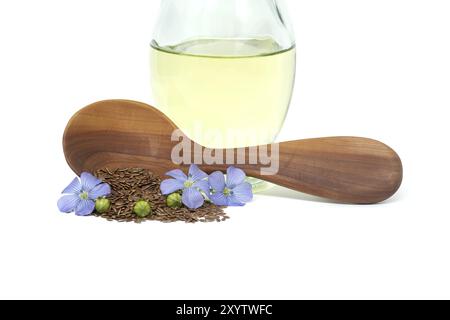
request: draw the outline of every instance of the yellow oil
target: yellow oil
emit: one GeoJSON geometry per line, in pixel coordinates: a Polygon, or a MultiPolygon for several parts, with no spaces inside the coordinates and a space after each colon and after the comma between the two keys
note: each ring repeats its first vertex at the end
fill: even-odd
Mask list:
{"type": "Polygon", "coordinates": [[[238,40],[216,39],[199,39],[167,47],[160,47],[153,41],[151,49],[151,75],[153,92],[157,107],[173,120],[178,127],[195,142],[210,148],[227,148],[244,147],[272,143],[281,129],[288,109],[294,84],[296,56],[295,47],[283,51],[273,39],[246,39],[238,40]]]}

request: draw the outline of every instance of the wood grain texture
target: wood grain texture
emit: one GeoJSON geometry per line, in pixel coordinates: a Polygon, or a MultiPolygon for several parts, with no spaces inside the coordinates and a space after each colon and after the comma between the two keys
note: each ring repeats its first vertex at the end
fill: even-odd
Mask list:
{"type": "MultiPolygon", "coordinates": [[[[262,176],[260,169],[266,165],[258,164],[236,165],[245,170],[248,175],[299,191],[345,203],[368,204],[380,202],[390,198],[400,187],[402,180],[402,163],[395,151],[381,142],[372,139],[353,137],[331,137],[284,142],[279,144],[279,170],[276,175],[262,176]]],[[[171,136],[176,127],[164,114],[149,105],[127,100],[109,100],[95,103],[81,110],[72,117],[65,130],[63,141],[64,152],[69,166],[78,174],[84,171],[92,172],[105,167],[110,168],[139,167],[149,169],[162,176],[168,171],[176,168],[171,159],[172,148],[178,143],[171,140],[171,136]]],[[[206,172],[211,172],[225,169],[227,165],[201,165],[206,172]]],[[[192,148],[192,157],[205,150],[197,145],[192,148]]],[[[256,151],[245,149],[246,160],[256,151]]],[[[221,152],[226,155],[227,150],[217,150],[221,152]]]]}

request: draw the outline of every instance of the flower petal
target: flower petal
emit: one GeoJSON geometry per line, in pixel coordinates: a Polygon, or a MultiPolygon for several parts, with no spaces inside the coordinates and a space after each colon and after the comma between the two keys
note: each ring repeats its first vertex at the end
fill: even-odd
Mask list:
{"type": "Polygon", "coordinates": [[[241,203],[246,203],[252,201],[253,197],[252,187],[250,183],[245,182],[241,184],[232,189],[232,199],[237,201],[241,203]]]}
{"type": "Polygon", "coordinates": [[[227,169],[227,173],[226,184],[231,189],[238,185],[242,184],[245,181],[246,175],[244,171],[240,169],[231,166],[227,169]]]}
{"type": "Polygon", "coordinates": [[[103,182],[91,174],[86,172],[83,172],[81,175],[81,183],[83,191],[87,191],[88,192],[101,183],[103,182]]]}
{"type": "Polygon", "coordinates": [[[90,199],[95,201],[98,198],[108,196],[111,192],[111,186],[106,183],[101,183],[92,189],[88,194],[90,199]]]}
{"type": "Polygon", "coordinates": [[[221,192],[217,192],[215,193],[210,195],[209,197],[212,202],[217,206],[227,206],[228,204],[228,200],[226,196],[221,192]]]}
{"type": "Polygon", "coordinates": [[[92,200],[87,199],[87,200],[80,199],[80,201],[77,206],[75,212],[76,215],[79,216],[87,216],[91,214],[94,210],[95,206],[95,202],[92,200]]]}
{"type": "Polygon", "coordinates": [[[167,179],[163,181],[162,182],[160,186],[161,193],[164,195],[167,195],[182,189],[184,188],[184,183],[176,179],[167,179]]]}
{"type": "Polygon", "coordinates": [[[200,207],[204,204],[204,198],[202,194],[197,190],[194,188],[187,188],[183,191],[182,200],[183,204],[187,206],[188,208],[192,209],[196,209],[200,207]]]}
{"type": "Polygon", "coordinates": [[[78,195],[73,194],[71,195],[66,195],[60,198],[57,204],[60,211],[64,213],[70,213],[74,211],[81,200],[78,195]]]}
{"type": "Polygon", "coordinates": [[[207,180],[199,180],[201,181],[196,181],[193,185],[193,187],[199,189],[205,193],[207,195],[211,194],[210,193],[210,186],[207,180]]]}
{"type": "Polygon", "coordinates": [[[175,169],[175,170],[170,171],[166,173],[166,175],[176,179],[180,181],[184,182],[188,179],[186,175],[183,171],[179,169],[175,169]]]}
{"type": "Polygon", "coordinates": [[[198,166],[194,164],[192,164],[189,169],[189,179],[195,182],[196,181],[198,181],[207,178],[208,176],[206,173],[201,170],[200,170],[198,166]]]}
{"type": "Polygon", "coordinates": [[[78,177],[76,177],[62,192],[62,194],[77,194],[81,193],[82,189],[82,187],[80,181],[78,177]]]}
{"type": "Polygon", "coordinates": [[[210,174],[208,180],[211,187],[217,192],[221,192],[224,190],[225,186],[225,178],[223,173],[219,171],[213,172],[215,173],[210,174]]]}
{"type": "Polygon", "coordinates": [[[227,206],[234,207],[245,206],[245,203],[242,203],[235,199],[234,196],[231,196],[227,198],[228,201],[227,206]]]}

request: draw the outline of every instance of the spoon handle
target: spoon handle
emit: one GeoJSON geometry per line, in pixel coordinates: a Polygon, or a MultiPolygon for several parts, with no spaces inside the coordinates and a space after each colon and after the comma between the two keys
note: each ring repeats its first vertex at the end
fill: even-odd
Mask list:
{"type": "MultiPolygon", "coordinates": [[[[345,203],[366,204],[378,203],[391,197],[400,187],[403,174],[402,163],[396,152],[386,145],[376,140],[356,137],[330,137],[284,142],[279,144],[279,156],[278,171],[272,175],[265,175],[260,169],[266,170],[271,165],[251,164],[239,165],[248,175],[295,190],[345,203]]],[[[246,159],[260,157],[260,152],[255,149],[245,149],[246,159]]],[[[214,165],[204,167],[208,171],[224,169],[214,165]]],[[[271,164],[276,170],[277,166],[273,159],[271,164]]],[[[274,158],[274,156],[264,152],[269,158],[274,158]]]]}

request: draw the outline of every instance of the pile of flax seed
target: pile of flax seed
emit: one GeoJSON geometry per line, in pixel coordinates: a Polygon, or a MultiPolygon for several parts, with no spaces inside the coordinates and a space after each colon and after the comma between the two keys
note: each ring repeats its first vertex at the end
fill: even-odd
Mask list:
{"type": "Polygon", "coordinates": [[[159,221],[165,223],[183,221],[187,223],[208,222],[221,222],[229,219],[223,209],[205,201],[204,206],[195,210],[191,210],[185,207],[177,208],[171,208],[167,206],[165,196],[161,195],[160,188],[161,178],[157,176],[148,170],[139,168],[127,168],[110,170],[105,168],[95,172],[95,175],[104,182],[111,186],[111,195],[107,197],[111,202],[111,206],[108,212],[102,214],[94,213],[95,216],[101,217],[111,221],[128,222],[159,221]],[[133,213],[133,208],[135,203],[141,200],[146,200],[152,205],[152,214],[144,218],[139,217],[133,213]]]}

